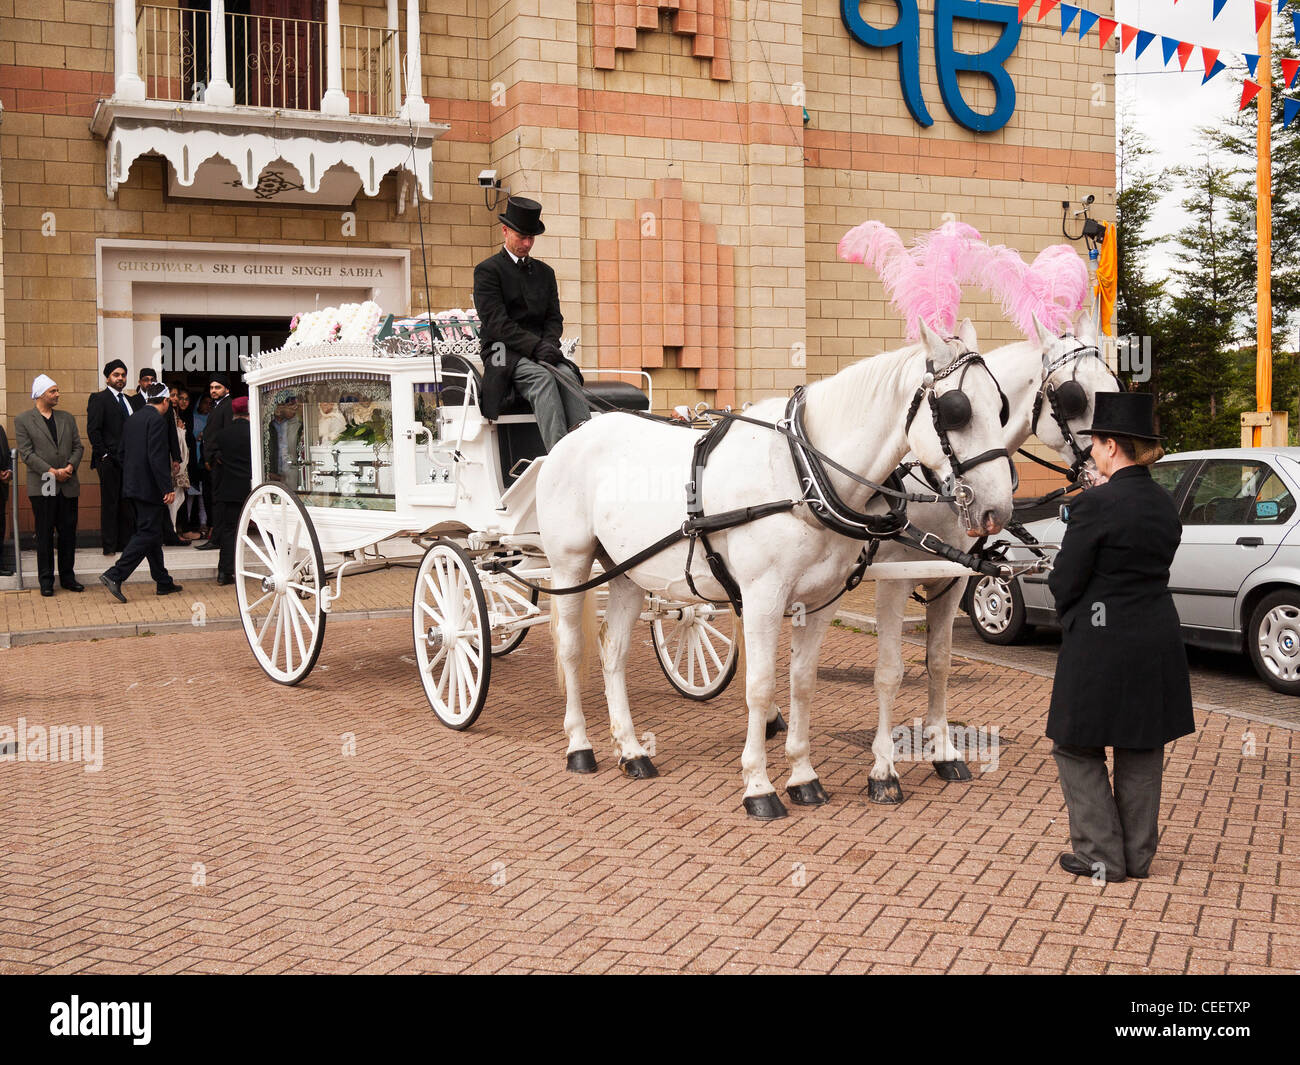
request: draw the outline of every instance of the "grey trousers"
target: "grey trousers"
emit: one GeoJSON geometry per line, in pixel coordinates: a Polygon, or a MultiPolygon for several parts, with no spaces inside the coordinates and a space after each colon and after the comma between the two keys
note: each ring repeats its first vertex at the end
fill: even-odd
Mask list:
{"type": "Polygon", "coordinates": [[[548,452],[573,428],[590,418],[590,409],[580,392],[577,376],[568,365],[562,364],[554,368],[575,386],[573,391],[562,386],[555,380],[550,368],[531,359],[520,358],[514,367],[512,378],[515,388],[527,401],[534,412],[543,441],[548,452]]]}
{"type": "Polygon", "coordinates": [[[1071,841],[1075,856],[1092,867],[1101,862],[1108,876],[1145,876],[1155,854],[1159,836],[1159,811],[1164,755],[1164,747],[1147,749],[1113,748],[1114,774],[1113,789],[1107,773],[1105,748],[1053,744],[1053,751],[1069,816],[1071,841]]]}

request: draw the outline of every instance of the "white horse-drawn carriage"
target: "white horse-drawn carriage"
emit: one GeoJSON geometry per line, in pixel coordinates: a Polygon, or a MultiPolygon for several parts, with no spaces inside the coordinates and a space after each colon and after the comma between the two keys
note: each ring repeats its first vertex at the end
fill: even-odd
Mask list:
{"type": "MultiPolygon", "coordinates": [[[[281,684],[296,684],[310,673],[319,655],[331,606],[340,596],[343,577],[419,558],[411,609],[415,656],[424,690],[438,719],[453,729],[466,729],[477,718],[487,696],[492,660],[518,648],[529,628],[548,620],[537,593],[504,575],[505,568],[535,584],[549,577],[538,533],[534,488],[543,450],[532,413],[519,407],[490,422],[480,414],[481,365],[476,338],[434,340],[395,337],[356,342],[322,340],[288,346],[244,360],[253,436],[253,490],[243,509],[236,536],[236,589],[243,626],[253,653],[266,674],[281,684]]],[[[727,608],[691,605],[651,595],[644,608],[658,659],[674,688],[691,699],[711,699],[734,677],[738,655],[734,618],[727,608]]],[[[588,386],[610,406],[645,411],[650,396],[628,382],[591,381],[588,386]]]]}
{"type": "Polygon", "coordinates": [[[415,657],[424,689],[437,718],[454,730],[471,726],[485,703],[493,658],[510,653],[544,619],[539,590],[554,594],[556,659],[564,682],[568,769],[583,774],[597,769],[580,698],[585,657],[599,653],[618,766],[637,779],[658,775],[632,723],[624,677],[633,626],[648,620],[658,660],[674,689],[698,701],[718,695],[735,675],[744,630],[748,724],[742,762],[747,813],[765,820],[787,815],[767,773],[766,741],[785,729],[774,688],[781,619],[792,616],[787,793],[797,805],[819,805],[828,799],[810,760],[809,721],[820,644],[840,594],[866,577],[893,587],[881,596],[880,717],[869,795],[874,802],[901,802],[889,722],[899,677],[902,599],[919,582],[931,592],[929,758],[943,780],[971,779],[947,731],[945,694],[955,587],[973,573],[1005,581],[1013,570],[996,554],[969,553],[952,542],[980,545],[1014,523],[1012,455],[1035,433],[1068,463],[1072,491],[1086,482],[1086,430],[1095,392],[1118,387],[1099,353],[1093,327],[1073,324],[1086,290],[1087,272],[1070,249],[1048,249],[1029,267],[1006,248],[988,248],[971,228],[950,223],[910,253],[893,232],[872,221],[847,234],[840,255],[877,266],[917,342],[853,365],[785,400],[767,399],[746,412],[712,412],[693,431],[647,415],[649,395],[626,383],[594,384],[604,411],[545,456],[531,413],[517,409],[489,422],[478,409],[482,364],[472,335],[418,345],[402,339],[297,342],[246,362],[254,436],[254,490],[242,510],[236,552],[236,584],[244,630],[261,667],[277,682],[294,685],[312,670],[344,575],[392,563],[383,546],[404,541],[421,549],[411,610],[415,657]],[[980,356],[973,327],[955,320],[963,284],[995,291],[1027,338],[980,356]],[[598,642],[583,620],[582,592],[600,584],[607,601],[598,642]]]}

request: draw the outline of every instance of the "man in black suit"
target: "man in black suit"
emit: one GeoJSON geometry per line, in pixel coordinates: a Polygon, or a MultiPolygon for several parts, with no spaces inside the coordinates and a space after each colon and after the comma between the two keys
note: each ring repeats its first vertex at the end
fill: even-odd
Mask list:
{"type": "Polygon", "coordinates": [[[156,372],[150,367],[143,367],[139,373],[136,393],[128,398],[134,412],[145,405],[146,399],[146,392],[157,380],[156,372]]]}
{"type": "Polygon", "coordinates": [[[144,391],[145,405],[128,420],[123,437],[124,467],[124,494],[134,502],[137,520],[135,531],[118,561],[100,576],[100,581],[119,602],[127,602],[120,586],[134,571],[142,559],[147,559],[159,597],[181,591],[166,569],[162,549],[163,533],[168,507],[174,498],[166,421],[169,408],[169,388],[157,381],[144,391]]]}
{"type": "Polygon", "coordinates": [[[125,548],[134,526],[134,517],[130,502],[124,497],[122,487],[122,439],[125,423],[135,409],[123,392],[127,375],[126,364],[115,358],[104,367],[105,388],[89,398],[87,410],[87,432],[91,447],[91,467],[98,471],[100,483],[101,521],[101,542],[104,555],[112,555],[125,548]]]}
{"type": "MultiPolygon", "coordinates": [[[[231,398],[225,375],[215,371],[209,377],[209,387],[210,405],[203,435],[203,464],[211,480],[212,497],[215,504],[222,474],[221,468],[212,462],[211,449],[218,434],[232,422],[231,398]]],[[[219,544],[215,536],[215,518],[210,514],[209,519],[214,525],[214,534],[207,543],[193,542],[193,546],[200,550],[219,550],[219,544]]]]}
{"type": "Polygon", "coordinates": [[[1169,569],[1181,539],[1181,524],[1173,497],[1151,478],[1148,467],[1163,454],[1153,430],[1153,396],[1139,393],[1098,393],[1091,434],[1093,460],[1107,482],[1084,492],[1073,506],[1049,582],[1063,630],[1046,731],[1051,740],[1069,816],[1072,852],[1060,855],[1060,866],[1072,875],[1103,877],[1108,883],[1147,877],[1159,837],[1158,819],[1165,743],[1195,731],[1188,672],[1179,619],[1168,585],[1169,569]],[[1105,747],[1114,747],[1114,790],[1107,775],[1105,747]]]}
{"type": "Polygon", "coordinates": [[[219,484],[213,493],[216,512],[212,540],[219,545],[218,585],[234,584],[234,552],[238,518],[243,505],[252,488],[251,436],[247,398],[239,397],[230,402],[233,421],[216,435],[211,446],[212,468],[221,470],[219,484]]]}
{"type": "Polygon", "coordinates": [[[542,439],[548,451],[567,433],[590,418],[590,410],[581,392],[582,376],[577,366],[562,356],[559,343],[563,325],[554,270],[530,255],[536,237],[545,232],[540,203],[523,197],[510,197],[506,212],[498,216],[502,222],[503,250],[476,265],[474,273],[474,302],[482,324],[481,339],[484,379],[481,408],[485,418],[498,418],[512,387],[527,400],[535,414],[542,439]]]}
{"type": "MultiPolygon", "coordinates": [[[[13,562],[10,558],[7,547],[7,535],[9,527],[9,519],[7,518],[6,507],[12,481],[11,450],[5,428],[0,423],[0,576],[10,576],[14,574],[13,562]]],[[[15,496],[15,507],[18,502],[15,496]]]]}

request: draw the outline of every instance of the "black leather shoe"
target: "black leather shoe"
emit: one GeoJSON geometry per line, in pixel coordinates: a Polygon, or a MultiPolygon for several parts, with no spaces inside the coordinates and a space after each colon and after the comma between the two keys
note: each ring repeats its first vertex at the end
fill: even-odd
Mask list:
{"type": "Polygon", "coordinates": [[[192,545],[198,550],[219,550],[220,545],[212,541],[208,541],[208,542],[200,544],[196,542],[192,545]]]}
{"type": "Polygon", "coordinates": [[[74,579],[71,580],[63,581],[59,582],[63,588],[73,592],[85,592],[85,586],[74,579]]]}
{"type": "Polygon", "coordinates": [[[13,576],[15,572],[13,569],[5,567],[0,567],[0,577],[4,577],[13,576]]]}
{"type": "Polygon", "coordinates": [[[174,582],[164,586],[157,586],[156,593],[159,596],[164,596],[182,591],[182,585],[174,582]]]}
{"type": "MultiPolygon", "coordinates": [[[[1077,876],[1093,877],[1094,873],[1093,868],[1072,853],[1067,852],[1061,854],[1059,858],[1060,867],[1067,872],[1077,876]]],[[[1122,875],[1114,876],[1107,873],[1105,877],[1105,883],[1121,883],[1125,881],[1126,877],[1122,875]]]]}
{"type": "Polygon", "coordinates": [[[220,586],[227,586],[235,584],[235,579],[233,575],[221,574],[219,573],[216,579],[216,583],[220,586]]]}
{"type": "Polygon", "coordinates": [[[121,603],[127,603],[126,597],[122,594],[120,582],[113,579],[106,573],[99,575],[99,581],[107,588],[111,595],[121,603]]]}
{"type": "Polygon", "coordinates": [[[54,590],[52,586],[42,586],[39,593],[44,597],[54,597],[54,590]]]}
{"type": "Polygon", "coordinates": [[[112,548],[106,547],[102,549],[103,556],[113,556],[116,554],[116,550],[112,548]]]}

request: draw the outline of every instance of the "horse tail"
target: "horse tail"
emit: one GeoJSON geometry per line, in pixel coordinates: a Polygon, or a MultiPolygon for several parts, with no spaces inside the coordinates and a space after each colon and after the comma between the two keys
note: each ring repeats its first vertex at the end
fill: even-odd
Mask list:
{"type": "MultiPolygon", "coordinates": [[[[598,626],[595,596],[585,592],[579,595],[581,606],[581,654],[579,668],[579,678],[584,684],[589,676],[591,662],[598,657],[598,626]]],[[[554,652],[554,666],[557,685],[562,696],[567,696],[567,685],[564,671],[560,656],[560,645],[557,635],[558,612],[553,605],[550,611],[550,630],[554,652]]]]}

